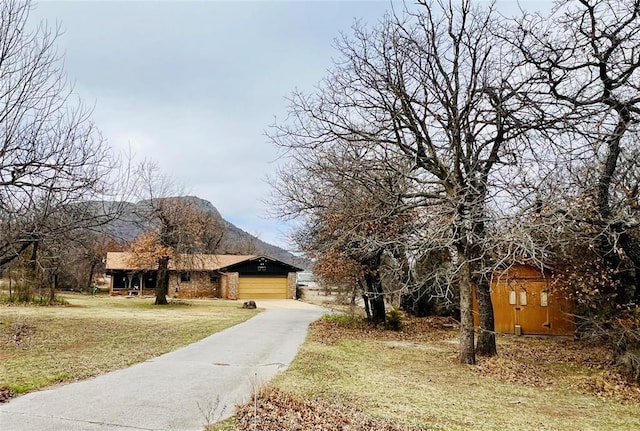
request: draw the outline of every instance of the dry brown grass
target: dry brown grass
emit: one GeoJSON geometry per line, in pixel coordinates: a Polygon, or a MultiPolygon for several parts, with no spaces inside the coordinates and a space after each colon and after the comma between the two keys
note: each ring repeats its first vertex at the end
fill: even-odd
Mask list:
{"type": "Polygon", "coordinates": [[[284,430],[291,431],[320,430],[332,431],[336,430],[353,431],[411,431],[418,428],[399,425],[389,420],[378,418],[373,418],[353,408],[343,406],[339,408],[332,404],[320,401],[313,401],[292,395],[271,387],[258,394],[255,401],[239,408],[236,414],[235,428],[241,430],[280,431],[284,430]]]}
{"type": "Polygon", "coordinates": [[[255,315],[258,311],[242,309],[238,303],[230,301],[202,300],[183,301],[166,306],[153,306],[153,298],[136,298],[72,295],[63,295],[70,305],[50,307],[24,306],[0,306],[0,386],[2,394],[18,394],[38,389],[55,383],[77,380],[127,366],[173,350],[243,321],[255,315]]]}
{"type": "MultiPolygon", "coordinates": [[[[396,429],[407,427],[436,430],[630,430],[640,429],[640,404],[637,397],[638,387],[623,381],[610,367],[610,358],[604,349],[586,346],[571,339],[499,337],[499,358],[481,359],[478,366],[461,365],[457,361],[457,331],[450,321],[438,319],[410,319],[402,332],[378,330],[337,317],[312,324],[310,335],[291,367],[273,382],[278,391],[274,392],[276,399],[284,397],[284,401],[268,400],[272,409],[283,403],[284,407],[269,416],[293,417],[289,409],[296,409],[299,402],[317,404],[341,417],[343,413],[383,421],[396,429]]],[[[319,414],[317,422],[308,418],[289,426],[299,430],[343,429],[319,414]]],[[[238,411],[237,423],[249,416],[246,409],[238,411]]],[[[222,429],[234,429],[228,421],[222,429]]]]}
{"type": "Polygon", "coordinates": [[[640,404],[640,387],[628,381],[613,366],[612,353],[603,346],[595,346],[564,338],[535,338],[501,337],[499,346],[500,356],[489,358],[479,358],[478,366],[473,369],[478,374],[503,382],[538,387],[561,386],[623,403],[640,404]]]}
{"type": "Polygon", "coordinates": [[[360,303],[362,302],[360,298],[356,298],[359,305],[350,305],[348,294],[338,294],[335,292],[328,294],[321,289],[319,290],[305,290],[303,301],[315,305],[321,306],[335,311],[353,314],[354,313],[364,315],[364,310],[360,303]]]}

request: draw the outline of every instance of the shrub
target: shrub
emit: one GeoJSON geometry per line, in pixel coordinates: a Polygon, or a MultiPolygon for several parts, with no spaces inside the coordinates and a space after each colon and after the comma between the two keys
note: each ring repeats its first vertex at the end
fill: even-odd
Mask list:
{"type": "Polygon", "coordinates": [[[402,312],[398,309],[394,308],[386,313],[386,321],[385,325],[387,329],[398,331],[402,329],[403,324],[402,319],[403,321],[403,316],[402,312]]]}
{"type": "Polygon", "coordinates": [[[615,317],[609,317],[597,315],[591,316],[577,316],[576,327],[578,336],[582,339],[593,344],[604,344],[612,350],[615,364],[621,373],[631,380],[640,383],[640,308],[619,311],[615,317]]]}

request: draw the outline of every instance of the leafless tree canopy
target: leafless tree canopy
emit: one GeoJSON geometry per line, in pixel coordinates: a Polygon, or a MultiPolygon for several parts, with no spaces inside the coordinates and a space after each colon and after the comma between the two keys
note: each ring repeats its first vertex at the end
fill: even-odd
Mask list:
{"type": "MultiPolygon", "coordinates": [[[[406,274],[404,287],[414,286],[422,256],[448,256],[450,276],[444,278],[459,289],[461,318],[461,362],[474,363],[476,352],[490,355],[496,353],[488,278],[495,269],[522,260],[540,267],[566,262],[583,248],[616,274],[640,271],[640,237],[637,227],[638,192],[637,131],[639,68],[640,3],[634,0],[558,2],[550,16],[525,13],[513,21],[496,14],[491,7],[475,7],[471,1],[442,1],[418,2],[417,6],[389,15],[373,28],[355,23],[351,33],[336,41],[338,57],[332,70],[312,94],[292,93],[288,119],[273,126],[269,136],[290,161],[273,181],[281,217],[303,217],[301,235],[311,252],[324,253],[327,235],[335,246],[336,224],[352,238],[379,238],[362,227],[383,219],[377,208],[406,217],[406,228],[385,238],[383,250],[394,257],[406,274]],[[476,347],[474,338],[471,297],[475,289],[481,320],[476,347]],[[375,176],[375,172],[393,172],[395,188],[375,176]]],[[[343,242],[342,249],[353,252],[369,241],[343,242]]]]}
{"type": "MultiPolygon", "coordinates": [[[[574,226],[576,236],[581,229],[585,241],[591,241],[608,268],[614,271],[623,270],[624,260],[629,260],[637,271],[640,267],[637,226],[637,151],[637,123],[640,112],[640,60],[637,51],[640,40],[640,2],[632,0],[613,2],[579,0],[575,2],[557,4],[551,18],[528,14],[512,26],[505,39],[519,56],[521,64],[530,72],[530,95],[532,102],[545,107],[545,114],[555,125],[547,130],[547,139],[552,140],[555,153],[554,163],[544,167],[552,173],[538,197],[541,205],[538,211],[556,224],[562,220],[566,226],[574,226]],[[553,193],[544,193],[545,188],[553,193]]],[[[640,298],[637,279],[634,297],[640,298]]]]}
{"type": "MultiPolygon", "coordinates": [[[[500,178],[493,173],[502,166],[505,173],[525,129],[516,114],[522,107],[522,99],[518,95],[520,85],[517,67],[505,62],[493,35],[497,30],[493,11],[474,8],[470,2],[466,1],[459,5],[452,3],[423,3],[417,12],[405,12],[401,17],[388,15],[376,28],[370,29],[355,24],[352,35],[343,37],[337,44],[340,57],[318,91],[312,95],[294,94],[291,99],[291,115],[287,122],[276,126],[272,135],[274,142],[299,158],[302,153],[335,154],[335,148],[347,147],[355,154],[368,154],[370,165],[396,166],[410,186],[397,191],[391,204],[396,208],[422,208],[438,215],[437,228],[421,238],[422,255],[432,248],[450,247],[453,252],[460,286],[464,352],[460,355],[464,362],[474,363],[474,348],[471,294],[473,282],[477,287],[483,322],[479,350],[489,355],[495,351],[486,273],[488,264],[483,245],[486,239],[487,204],[491,197],[491,184],[500,178]]],[[[316,177],[310,164],[303,162],[308,176],[316,177]]],[[[288,206],[291,213],[300,212],[303,206],[288,206]]],[[[314,196],[303,184],[302,195],[314,196]]],[[[344,181],[352,180],[347,173],[343,173],[344,181]]]]}
{"type": "Polygon", "coordinates": [[[0,3],[0,261],[0,265],[8,264],[32,246],[31,261],[39,254],[59,247],[61,238],[79,228],[103,223],[89,207],[75,204],[103,195],[109,185],[107,180],[115,162],[90,118],[90,112],[73,93],[62,70],[62,60],[56,51],[55,43],[60,31],[50,29],[42,24],[32,31],[27,24],[31,3],[13,0],[0,3]]]}
{"type": "Polygon", "coordinates": [[[154,163],[146,161],[137,166],[138,178],[135,191],[142,200],[137,217],[148,229],[135,240],[130,248],[138,262],[152,260],[142,265],[158,264],[158,276],[156,286],[156,305],[164,305],[168,303],[166,296],[168,291],[168,266],[171,259],[176,259],[181,255],[197,253],[215,253],[222,242],[225,229],[222,219],[198,207],[196,200],[181,196],[180,189],[171,178],[161,172],[154,163]]]}

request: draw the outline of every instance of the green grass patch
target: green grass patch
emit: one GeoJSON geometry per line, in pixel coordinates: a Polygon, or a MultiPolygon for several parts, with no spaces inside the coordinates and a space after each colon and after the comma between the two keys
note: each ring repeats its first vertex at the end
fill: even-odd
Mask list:
{"type": "Polygon", "coordinates": [[[328,314],[322,317],[323,320],[333,325],[348,328],[362,328],[367,324],[365,319],[361,316],[352,314],[347,314],[340,313],[336,314],[328,314]]]}
{"type": "Polygon", "coordinates": [[[37,305],[41,306],[60,305],[69,305],[64,298],[58,295],[57,295],[52,299],[50,299],[47,291],[45,296],[36,295],[32,295],[31,299],[27,302],[21,302],[16,295],[10,296],[8,292],[0,290],[0,306],[5,305],[37,305]]]}
{"type": "Polygon", "coordinates": [[[234,417],[229,418],[224,420],[213,424],[207,424],[205,427],[205,431],[236,431],[237,427],[236,421],[234,417]]]}
{"type": "Polygon", "coordinates": [[[214,300],[185,300],[164,306],[153,306],[153,298],[134,298],[73,295],[62,295],[69,305],[44,307],[36,306],[0,306],[0,387],[6,387],[18,394],[42,388],[56,383],[82,379],[143,361],[199,340],[219,331],[242,322],[255,315],[259,310],[242,309],[238,302],[214,300]]]}

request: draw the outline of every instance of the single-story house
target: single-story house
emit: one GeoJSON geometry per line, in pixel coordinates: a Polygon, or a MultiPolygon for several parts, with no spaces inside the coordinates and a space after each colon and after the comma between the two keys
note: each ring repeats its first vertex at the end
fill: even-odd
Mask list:
{"type": "MultiPolygon", "coordinates": [[[[180,254],[169,261],[169,281],[168,296],[177,298],[192,297],[206,297],[230,299],[295,299],[296,281],[296,273],[302,269],[266,256],[246,255],[180,254]]],[[[135,264],[148,259],[137,259],[135,254],[127,252],[108,252],[106,262],[106,272],[111,278],[110,289],[111,295],[154,295],[157,279],[157,264],[135,264]]]]}
{"type": "Polygon", "coordinates": [[[573,314],[573,302],[562,293],[554,290],[550,283],[550,274],[530,265],[517,263],[503,270],[494,272],[491,282],[491,298],[493,307],[496,332],[520,335],[574,335],[575,329],[573,314]]]}

